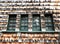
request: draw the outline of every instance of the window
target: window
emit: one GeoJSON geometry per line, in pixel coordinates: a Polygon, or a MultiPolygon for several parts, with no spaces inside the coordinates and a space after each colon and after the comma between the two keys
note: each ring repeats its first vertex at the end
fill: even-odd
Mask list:
{"type": "Polygon", "coordinates": [[[28,15],[21,15],[21,24],[20,28],[21,26],[20,30],[23,31],[28,31],[28,15]]]}
{"type": "Polygon", "coordinates": [[[33,25],[32,30],[33,31],[40,31],[40,15],[36,15],[38,14],[34,15],[33,14],[33,19],[32,24],[33,22],[32,27],[33,25]]]}
{"type": "Polygon", "coordinates": [[[46,31],[53,31],[54,30],[53,27],[53,18],[51,14],[45,14],[45,19],[46,27],[46,31]]]}
{"type": "Polygon", "coordinates": [[[16,24],[16,15],[9,15],[9,19],[8,26],[8,30],[13,30],[11,31],[15,30],[16,24]]]}

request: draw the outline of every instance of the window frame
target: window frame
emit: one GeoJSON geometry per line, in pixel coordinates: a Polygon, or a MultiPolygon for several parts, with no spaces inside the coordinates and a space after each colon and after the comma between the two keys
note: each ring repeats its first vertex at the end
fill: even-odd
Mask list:
{"type": "Polygon", "coordinates": [[[23,18],[25,19],[23,20],[27,20],[27,22],[24,21],[24,22],[21,22],[21,18],[23,17],[20,17],[20,28],[20,32],[27,32],[28,30],[28,19],[28,14],[22,14],[20,15],[24,17],[25,16],[27,17],[27,19],[23,18]],[[27,29],[26,30],[22,31],[21,26],[22,28],[23,26],[25,30],[25,28],[26,27],[27,27],[27,29]],[[21,25],[22,23],[24,24],[22,27],[21,25]],[[24,26],[26,22],[27,24],[26,26],[25,26],[24,26]]]}
{"type": "Polygon", "coordinates": [[[32,32],[34,31],[34,32],[40,32],[41,30],[41,18],[39,14],[33,14],[32,16],[32,32]],[[35,17],[38,16],[39,16],[39,23],[38,21],[39,25],[40,26],[33,26],[34,21],[33,23],[34,18],[33,16],[35,16],[35,17]],[[37,27],[35,28],[39,27],[40,28],[39,31],[35,30],[36,31],[33,30],[33,27],[37,27]]]}
{"type": "MultiPolygon", "coordinates": [[[[52,14],[48,14],[47,13],[45,14],[45,18],[49,18],[50,17],[50,19],[45,19],[45,26],[49,28],[51,27],[51,31],[56,31],[54,30],[53,15],[52,14]],[[46,26],[47,23],[50,24],[50,26],[46,26]],[[46,22],[46,20],[51,20],[51,22],[48,21],[46,22]],[[50,23],[51,23],[51,24],[50,23]]],[[[46,29],[47,32],[48,30],[46,29]]],[[[50,31],[50,30],[49,31],[50,31]]]]}

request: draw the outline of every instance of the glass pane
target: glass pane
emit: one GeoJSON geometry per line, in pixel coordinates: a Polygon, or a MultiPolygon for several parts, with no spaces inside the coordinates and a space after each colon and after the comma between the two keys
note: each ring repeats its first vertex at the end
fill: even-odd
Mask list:
{"type": "Polygon", "coordinates": [[[46,31],[53,31],[52,27],[46,27],[46,31]]]}

